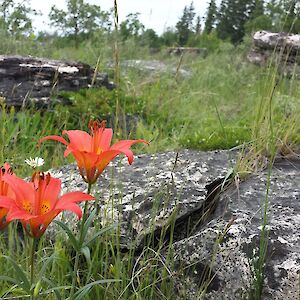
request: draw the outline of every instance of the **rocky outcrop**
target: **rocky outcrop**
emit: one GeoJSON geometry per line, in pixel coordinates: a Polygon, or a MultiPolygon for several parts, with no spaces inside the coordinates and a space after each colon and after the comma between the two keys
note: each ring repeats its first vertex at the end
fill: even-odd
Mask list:
{"type": "MultiPolygon", "coordinates": [[[[190,78],[192,74],[191,71],[187,70],[183,68],[178,68],[178,66],[170,65],[168,65],[161,61],[155,60],[126,60],[120,62],[121,70],[130,70],[130,69],[139,71],[140,72],[146,74],[156,75],[165,74],[179,75],[183,77],[184,78],[190,78]]],[[[113,68],[113,64],[109,64],[109,68],[113,68]]]]}
{"type": "MultiPolygon", "coordinates": [[[[266,277],[263,283],[263,299],[298,299],[299,291],[300,249],[300,192],[299,188],[300,176],[300,160],[282,160],[275,162],[268,181],[268,170],[253,175],[243,182],[228,185],[228,180],[233,174],[229,171],[234,164],[235,153],[225,151],[203,152],[184,150],[177,154],[173,152],[136,156],[134,164],[129,167],[126,160],[117,161],[103,173],[97,184],[95,191],[99,198],[98,216],[102,224],[121,222],[121,243],[124,251],[134,248],[138,252],[142,249],[149,235],[154,245],[163,232],[168,245],[168,227],[175,223],[172,250],[174,254],[173,260],[176,271],[173,277],[176,283],[175,292],[179,299],[253,299],[253,289],[262,233],[262,218],[267,191],[269,186],[267,213],[267,238],[268,244],[264,268],[266,277]]],[[[51,171],[53,175],[62,179],[65,191],[85,187],[74,165],[70,165],[51,171]]],[[[68,223],[73,224],[70,216],[64,216],[68,223]]]]}
{"type": "Polygon", "coordinates": [[[300,58],[299,54],[300,46],[300,34],[290,34],[282,32],[280,33],[275,33],[264,31],[257,31],[253,36],[253,46],[247,56],[248,60],[253,63],[260,65],[266,65],[270,60],[277,66],[279,70],[286,75],[290,76],[294,75],[300,80],[300,58]]]}
{"type": "Polygon", "coordinates": [[[109,82],[107,74],[95,73],[94,69],[88,65],[83,63],[72,61],[68,61],[52,60],[27,56],[0,56],[0,96],[4,101],[8,107],[13,106],[17,108],[23,107],[29,104],[33,104],[39,107],[47,107],[53,99],[57,101],[65,104],[69,103],[68,99],[56,96],[58,91],[75,91],[83,88],[87,88],[92,86],[104,86],[110,89],[113,89],[113,84],[109,82]]]}

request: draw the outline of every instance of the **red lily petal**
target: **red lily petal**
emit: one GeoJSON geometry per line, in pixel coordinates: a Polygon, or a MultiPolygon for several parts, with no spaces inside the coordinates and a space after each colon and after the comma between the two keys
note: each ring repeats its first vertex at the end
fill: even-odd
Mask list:
{"type": "Polygon", "coordinates": [[[6,208],[2,208],[4,207],[0,208],[0,222],[2,218],[7,215],[8,209],[6,208]]]}
{"type": "Polygon", "coordinates": [[[3,181],[4,181],[10,185],[14,192],[16,196],[15,202],[21,207],[25,209],[25,205],[26,206],[28,211],[34,207],[35,197],[34,189],[32,185],[24,180],[12,175],[8,175],[4,176],[3,177],[3,181]]]}
{"type": "Polygon", "coordinates": [[[74,151],[78,151],[77,150],[73,148],[72,148],[69,144],[64,152],[64,156],[65,158],[71,153],[74,151]]]}
{"type": "Polygon", "coordinates": [[[70,146],[74,149],[81,151],[90,151],[91,149],[91,145],[92,139],[90,135],[87,132],[79,130],[70,130],[66,131],[66,130],[62,132],[64,135],[68,135],[68,137],[70,141],[70,146]]]}
{"type": "Polygon", "coordinates": [[[102,153],[98,156],[98,162],[96,166],[99,172],[100,173],[104,172],[103,171],[110,162],[118,155],[123,152],[117,150],[109,150],[102,153]]]}
{"type": "Polygon", "coordinates": [[[66,194],[65,194],[61,197],[59,199],[56,204],[55,209],[59,209],[64,210],[65,205],[69,204],[70,203],[75,203],[83,201],[94,200],[96,198],[86,193],[80,192],[70,192],[66,194]]]}
{"type": "Polygon", "coordinates": [[[9,197],[5,196],[2,196],[1,194],[0,199],[0,208],[4,208],[9,209],[10,207],[14,202],[14,200],[9,197]]]}
{"type": "Polygon", "coordinates": [[[0,230],[1,230],[5,229],[10,222],[8,221],[6,217],[8,212],[8,209],[4,208],[1,208],[0,206],[0,230]]]}
{"type": "Polygon", "coordinates": [[[87,170],[88,170],[94,167],[98,161],[99,159],[99,155],[95,154],[96,153],[77,151],[73,151],[72,153],[77,163],[79,168],[84,168],[87,170]]]}
{"type": "Polygon", "coordinates": [[[60,142],[66,145],[67,146],[70,144],[63,138],[59,136],[51,135],[49,136],[47,136],[43,138],[38,141],[38,145],[39,145],[43,142],[47,140],[55,140],[60,142]]]}
{"type": "Polygon", "coordinates": [[[64,210],[72,211],[73,212],[77,215],[79,219],[82,217],[82,211],[78,204],[70,202],[69,203],[65,203],[64,208],[64,210]]]}
{"type": "Polygon", "coordinates": [[[117,150],[123,153],[127,156],[129,164],[132,164],[133,160],[133,154],[131,150],[129,149],[133,144],[142,142],[143,143],[148,144],[150,143],[144,140],[123,140],[114,144],[110,149],[111,150],[117,150]]]}
{"type": "Polygon", "coordinates": [[[52,221],[61,211],[61,210],[54,209],[56,210],[52,210],[42,215],[39,215],[31,218],[28,222],[32,228],[32,229],[35,227],[39,227],[42,225],[45,227],[47,227],[52,221]]]}
{"type": "Polygon", "coordinates": [[[47,184],[44,191],[43,197],[44,203],[41,203],[40,212],[43,206],[43,205],[49,207],[48,209],[51,210],[55,207],[61,188],[61,180],[60,180],[56,178],[50,177],[50,181],[47,184]],[[45,202],[46,200],[47,202],[47,203],[45,202]]]}
{"type": "Polygon", "coordinates": [[[14,201],[11,205],[7,214],[7,220],[10,221],[17,219],[24,220],[26,221],[34,217],[33,215],[25,210],[20,208],[14,201]]]}
{"type": "Polygon", "coordinates": [[[29,234],[33,235],[34,237],[38,238],[42,235],[49,225],[53,220],[60,212],[55,210],[56,211],[51,211],[44,215],[39,216],[29,219],[31,220],[26,221],[22,221],[23,226],[24,226],[26,229],[28,225],[30,226],[30,230],[29,234]]]}
{"type": "Polygon", "coordinates": [[[107,128],[103,131],[100,142],[99,143],[99,147],[104,151],[108,150],[110,146],[113,134],[113,130],[111,128],[107,128]]]}

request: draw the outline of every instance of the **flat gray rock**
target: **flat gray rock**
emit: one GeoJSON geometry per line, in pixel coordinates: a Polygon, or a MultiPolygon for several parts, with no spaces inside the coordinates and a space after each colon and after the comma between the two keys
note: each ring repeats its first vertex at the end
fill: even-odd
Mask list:
{"type": "MultiPolygon", "coordinates": [[[[146,73],[154,75],[161,74],[173,74],[174,76],[178,73],[180,75],[184,78],[190,78],[192,75],[191,71],[186,69],[182,68],[177,69],[177,65],[169,65],[161,61],[155,60],[126,60],[120,62],[120,66],[124,69],[134,69],[140,71],[138,72],[146,73]]],[[[113,68],[113,67],[112,63],[108,66],[113,68]]]]}
{"type": "MultiPolygon", "coordinates": [[[[106,169],[98,181],[94,191],[100,199],[99,208],[99,217],[102,223],[122,222],[121,229],[121,243],[125,249],[139,248],[147,235],[154,231],[158,231],[163,227],[169,224],[171,216],[175,215],[176,220],[183,220],[194,214],[199,215],[199,211],[204,207],[206,199],[209,193],[209,185],[219,178],[223,178],[230,167],[229,163],[230,153],[225,151],[201,152],[187,150],[181,151],[178,155],[174,152],[160,153],[153,155],[136,155],[133,165],[129,166],[126,158],[116,161],[106,169]]],[[[61,179],[66,190],[82,189],[86,187],[78,173],[75,165],[69,165],[56,170],[50,171],[54,176],[61,179]]]]}
{"type": "MultiPolygon", "coordinates": [[[[179,299],[237,300],[242,299],[253,299],[254,267],[258,260],[262,226],[262,218],[268,182],[268,170],[251,175],[247,180],[236,185],[227,186],[224,182],[224,178],[228,178],[236,153],[227,151],[204,152],[188,150],[182,150],[178,154],[171,152],[148,155],[137,155],[133,164],[129,166],[126,159],[115,160],[104,172],[97,182],[94,193],[99,199],[97,216],[103,225],[114,223],[121,224],[121,244],[124,251],[133,249],[139,253],[150,238],[155,245],[162,232],[169,245],[167,229],[171,222],[175,223],[172,249],[175,271],[173,277],[175,284],[174,294],[179,299]]],[[[300,177],[300,160],[276,160],[272,170],[268,199],[267,216],[268,244],[265,266],[265,276],[262,293],[262,299],[270,300],[291,299],[299,299],[300,239],[300,191],[299,187],[300,177]]],[[[64,191],[82,190],[86,187],[73,164],[51,171],[55,177],[59,177],[63,182],[64,191]]],[[[73,215],[65,214],[64,219],[69,225],[75,224],[73,215]]],[[[167,248],[160,253],[166,257],[167,248]]],[[[56,229],[52,227],[51,235],[56,229]]]]}
{"type": "MultiPolygon", "coordinates": [[[[218,206],[210,222],[206,224],[195,234],[174,244],[175,262],[179,269],[184,270],[178,278],[178,290],[186,288],[188,293],[188,299],[201,299],[201,290],[207,281],[211,282],[204,299],[254,299],[252,290],[254,265],[257,261],[262,228],[262,217],[267,188],[267,171],[260,174],[253,175],[237,187],[233,187],[221,194],[218,206]],[[205,271],[207,276],[202,279],[205,271]],[[183,287],[183,282],[188,284],[183,287]],[[228,232],[223,236],[227,228],[228,232]]],[[[272,171],[270,183],[267,226],[268,234],[268,247],[266,257],[264,286],[262,293],[262,299],[278,300],[285,299],[299,299],[300,239],[300,191],[299,187],[300,177],[300,161],[281,160],[275,164],[272,171]]]]}

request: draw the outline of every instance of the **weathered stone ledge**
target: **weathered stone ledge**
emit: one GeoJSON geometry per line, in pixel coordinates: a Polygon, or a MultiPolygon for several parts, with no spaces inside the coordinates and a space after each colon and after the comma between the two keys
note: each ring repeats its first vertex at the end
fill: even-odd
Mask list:
{"type": "MultiPolygon", "coordinates": [[[[98,181],[95,192],[100,198],[99,217],[102,224],[121,222],[121,242],[124,249],[141,249],[145,238],[155,232],[159,233],[162,228],[167,228],[172,220],[176,222],[173,247],[174,256],[176,289],[179,298],[183,296],[181,291],[186,291],[187,299],[195,299],[200,296],[200,288],[206,281],[210,281],[205,299],[250,299],[253,280],[253,266],[257,260],[262,232],[262,219],[268,184],[269,186],[267,214],[268,246],[265,268],[265,278],[262,299],[274,300],[287,299],[296,299],[299,295],[300,245],[300,160],[278,160],[273,167],[269,182],[267,170],[254,174],[238,185],[232,185],[219,193],[229,169],[233,166],[236,153],[225,151],[206,152],[183,150],[178,153],[172,152],[136,156],[135,162],[129,167],[126,160],[116,160],[103,174],[98,181]],[[218,192],[210,198],[210,193],[218,188],[218,192]]],[[[69,165],[52,171],[54,176],[61,178],[65,190],[84,189],[85,185],[78,174],[75,165],[69,165]]],[[[70,224],[74,224],[70,215],[66,215],[64,220],[70,224]]]]}

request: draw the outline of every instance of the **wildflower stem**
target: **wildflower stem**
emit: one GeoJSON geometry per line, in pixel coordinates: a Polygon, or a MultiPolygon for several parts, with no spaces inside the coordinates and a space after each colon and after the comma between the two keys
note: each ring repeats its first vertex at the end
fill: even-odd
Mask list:
{"type": "Polygon", "coordinates": [[[30,265],[30,274],[31,292],[30,299],[33,300],[34,300],[35,296],[34,295],[34,264],[35,250],[38,239],[37,239],[33,237],[32,240],[31,250],[30,265]]]}
{"type": "MultiPolygon", "coordinates": [[[[88,201],[86,201],[84,206],[80,229],[79,236],[79,249],[76,249],[76,253],[74,266],[73,273],[72,284],[70,294],[70,300],[72,300],[74,296],[77,275],[79,263],[80,252],[84,238],[83,235],[83,231],[84,225],[86,221],[87,217],[88,205],[88,201]]],[[[91,190],[92,184],[88,183],[88,188],[87,193],[90,194],[91,190]]]]}

